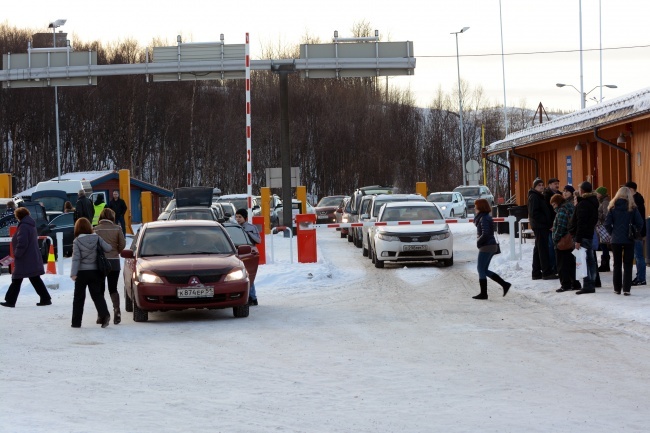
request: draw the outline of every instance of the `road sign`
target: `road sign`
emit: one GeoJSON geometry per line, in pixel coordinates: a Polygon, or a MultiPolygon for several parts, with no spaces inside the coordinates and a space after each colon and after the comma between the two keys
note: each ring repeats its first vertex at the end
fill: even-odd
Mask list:
{"type": "Polygon", "coordinates": [[[245,79],[245,44],[224,44],[220,42],[192,43],[180,43],[176,46],[164,47],[153,47],[153,63],[164,63],[169,65],[177,62],[179,66],[178,71],[153,75],[153,82],[172,81],[186,81],[224,79],[245,79]],[[215,72],[181,72],[180,64],[190,64],[196,62],[221,62],[221,67],[215,72]],[[226,65],[234,64],[240,64],[240,68],[233,70],[227,70],[226,65]]]}
{"type": "Polygon", "coordinates": [[[12,73],[17,79],[2,82],[2,88],[16,88],[35,87],[97,85],[97,77],[91,74],[90,68],[85,76],[65,76],[57,78],[50,75],[50,68],[90,67],[97,64],[97,53],[93,51],[74,52],[69,47],[64,48],[51,48],[31,49],[26,53],[9,53],[3,55],[3,69],[12,73]]]}

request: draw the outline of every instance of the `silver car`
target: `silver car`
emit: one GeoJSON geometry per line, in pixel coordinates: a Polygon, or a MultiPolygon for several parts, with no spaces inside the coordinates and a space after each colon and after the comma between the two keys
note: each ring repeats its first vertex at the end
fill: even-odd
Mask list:
{"type": "Polygon", "coordinates": [[[464,219],[467,218],[468,208],[467,204],[463,196],[460,192],[435,192],[427,195],[427,201],[436,203],[442,212],[445,218],[460,218],[464,219]]]}

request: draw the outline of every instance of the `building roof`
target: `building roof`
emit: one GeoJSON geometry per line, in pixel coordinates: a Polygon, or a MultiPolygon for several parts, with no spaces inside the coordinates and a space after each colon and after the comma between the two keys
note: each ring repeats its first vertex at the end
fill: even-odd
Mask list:
{"type": "Polygon", "coordinates": [[[645,116],[650,116],[650,87],[625,95],[597,105],[574,112],[514,133],[508,134],[505,139],[491,143],[486,149],[486,154],[495,154],[540,141],[592,131],[596,127],[601,127],[645,116]]]}
{"type": "MultiPolygon", "coordinates": [[[[119,174],[117,171],[107,170],[105,171],[73,172],[71,173],[62,174],[60,180],[88,180],[93,188],[94,187],[112,179],[119,179],[119,174]]],[[[154,192],[161,196],[172,197],[174,193],[171,191],[131,177],[131,185],[136,186],[144,190],[154,192]]],[[[35,186],[16,195],[20,196],[31,196],[31,195],[36,187],[35,186]]],[[[49,180],[53,181],[59,180],[58,176],[49,180]]]]}

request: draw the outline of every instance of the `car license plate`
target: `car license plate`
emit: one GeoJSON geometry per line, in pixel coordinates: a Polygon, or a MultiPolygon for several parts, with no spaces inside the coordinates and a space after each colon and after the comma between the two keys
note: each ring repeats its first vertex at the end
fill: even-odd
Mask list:
{"type": "Polygon", "coordinates": [[[404,251],[420,251],[427,250],[427,246],[425,245],[405,245],[404,247],[404,251]]]}
{"type": "Polygon", "coordinates": [[[195,298],[214,297],[214,287],[193,287],[181,288],[177,289],[177,298],[195,298]]]}

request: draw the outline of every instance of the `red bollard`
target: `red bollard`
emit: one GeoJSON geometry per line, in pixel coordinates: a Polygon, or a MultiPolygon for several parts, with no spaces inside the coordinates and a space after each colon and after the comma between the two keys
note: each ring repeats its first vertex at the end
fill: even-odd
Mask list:
{"type": "Polygon", "coordinates": [[[316,214],[296,214],[297,238],[297,245],[298,263],[313,263],[317,262],[317,240],[315,227],[311,226],[316,222],[316,214]]]}
{"type": "Polygon", "coordinates": [[[266,264],[265,242],[265,238],[264,217],[262,216],[253,216],[252,219],[253,223],[258,229],[260,236],[260,243],[256,245],[259,253],[259,265],[266,264]]]}

